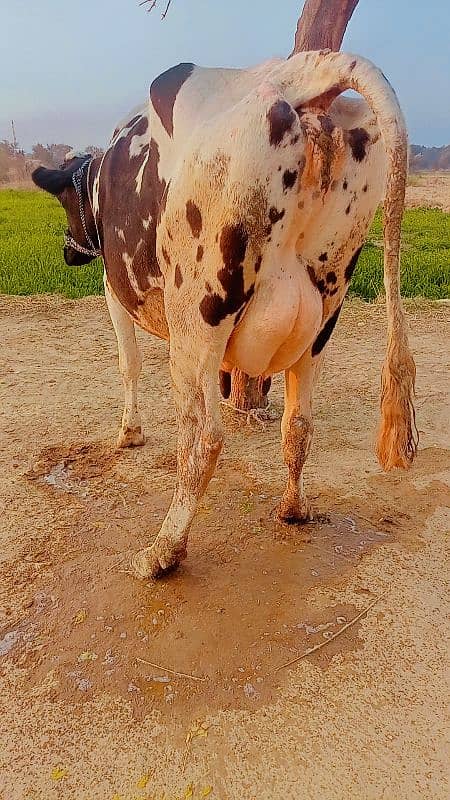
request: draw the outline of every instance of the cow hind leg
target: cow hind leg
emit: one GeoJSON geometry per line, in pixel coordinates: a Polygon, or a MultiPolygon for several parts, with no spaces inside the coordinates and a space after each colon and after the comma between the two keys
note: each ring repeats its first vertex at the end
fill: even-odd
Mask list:
{"type": "Polygon", "coordinates": [[[312,396],[315,379],[320,367],[321,356],[313,357],[309,349],[297,363],[285,372],[285,406],[281,425],[282,435],[283,456],[288,469],[288,483],[277,511],[280,520],[287,523],[301,523],[311,519],[309,506],[304,489],[303,470],[309,451],[313,433],[312,402],[312,396]]]}
{"type": "Polygon", "coordinates": [[[137,386],[142,364],[142,359],[136,341],[134,323],[126,311],[112,294],[105,279],[105,297],[118,344],[119,362],[119,369],[122,376],[124,388],[124,408],[121,426],[118,437],[117,443],[119,447],[128,447],[139,446],[145,443],[137,401],[137,386]]]}
{"type": "Polygon", "coordinates": [[[206,489],[214,470],[223,440],[217,381],[217,375],[224,353],[226,341],[206,332],[199,327],[195,330],[190,326],[190,337],[178,334],[175,326],[170,326],[170,364],[178,423],[177,484],[169,511],[153,544],[137,553],[132,560],[133,569],[139,577],[157,577],[166,571],[176,567],[186,556],[188,533],[199,501],[206,489]]]}

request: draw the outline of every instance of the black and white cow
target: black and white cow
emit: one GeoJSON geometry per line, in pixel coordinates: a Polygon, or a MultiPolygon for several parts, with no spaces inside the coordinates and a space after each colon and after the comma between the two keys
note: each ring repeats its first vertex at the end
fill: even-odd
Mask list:
{"type": "Polygon", "coordinates": [[[273,61],[248,70],[206,69],[183,63],[162,74],[151,84],[149,101],[118,126],[102,159],[71,158],[60,170],[37,169],[32,177],[37,185],[57,195],[67,213],[69,227],[64,251],[67,264],[87,263],[99,250],[104,260],[106,298],[119,345],[119,363],[125,387],[125,405],[119,439],[121,447],[144,442],[137,402],[137,384],[142,362],[135,341],[134,325],[170,341],[170,366],[179,427],[177,485],[170,508],[155,542],[133,558],[134,570],[141,576],[156,576],[185,558],[188,533],[198,503],[212,475],[223,441],[217,382],[217,373],[237,367],[252,376],[285,372],[285,407],[281,428],[288,483],[278,510],[282,521],[307,520],[309,512],[303,485],[303,469],[311,441],[313,388],[371,221],[384,192],[384,269],[388,323],[388,348],[383,373],[378,457],[384,469],[411,464],[417,447],[412,401],[415,374],[400,297],[399,248],[407,165],[407,138],[404,121],[394,92],[383,74],[367,60],[356,56],[324,51],[298,54],[287,61],[273,61]],[[339,97],[351,87],[364,98],[355,100],[339,97]]]}

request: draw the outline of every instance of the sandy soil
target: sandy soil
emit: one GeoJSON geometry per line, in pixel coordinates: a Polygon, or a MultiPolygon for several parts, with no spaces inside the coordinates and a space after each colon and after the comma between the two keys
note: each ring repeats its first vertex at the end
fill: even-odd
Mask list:
{"type": "MultiPolygon", "coordinates": [[[[140,392],[148,442],[144,448],[117,452],[114,446],[122,400],[113,333],[101,298],[76,301],[44,298],[0,298],[1,457],[0,528],[0,800],[116,800],[211,797],[220,800],[426,800],[447,798],[445,725],[447,573],[445,508],[448,504],[448,365],[444,364],[450,312],[448,303],[408,304],[418,371],[417,415],[422,444],[415,467],[407,473],[381,474],[372,452],[384,334],[384,307],[349,302],[334,338],[317,396],[315,443],[306,469],[317,521],[301,528],[275,524],[272,511],[283,487],[284,473],[279,452],[279,421],[255,425],[223,408],[228,442],[192,530],[189,557],[178,573],[155,584],[136,580],[126,572],[126,555],[150,540],[163,517],[174,485],[176,430],[169,388],[166,345],[142,334],[144,369],[140,392]],[[379,597],[378,602],[359,621],[331,642],[330,637],[379,597]],[[283,670],[277,668],[323,641],[325,647],[283,670]]],[[[282,385],[277,377],[271,396],[275,416],[281,409],[282,385]]]]}
{"type": "Polygon", "coordinates": [[[414,174],[410,176],[410,183],[407,187],[406,192],[406,208],[424,207],[439,208],[450,213],[450,172],[428,172],[430,173],[414,174]]]}

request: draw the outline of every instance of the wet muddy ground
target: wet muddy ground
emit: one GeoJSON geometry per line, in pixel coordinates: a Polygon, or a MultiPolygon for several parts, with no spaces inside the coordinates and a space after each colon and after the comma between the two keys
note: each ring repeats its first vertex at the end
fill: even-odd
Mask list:
{"type": "Polygon", "coordinates": [[[315,442],[306,473],[316,519],[303,527],[276,523],[273,512],[285,482],[278,437],[283,385],[278,377],[271,393],[273,421],[262,424],[223,409],[227,445],[192,529],[188,557],[178,572],[156,583],[136,580],[127,570],[129,554],[153,538],[167,510],[175,478],[176,435],[165,344],[143,335],[144,368],[140,394],[147,440],[145,448],[117,452],[114,443],[122,407],[113,334],[100,298],[73,302],[50,298],[5,298],[0,301],[1,377],[0,662],[2,689],[0,700],[0,800],[39,799],[218,798],[222,800],[261,798],[444,798],[445,615],[447,570],[443,510],[448,503],[448,380],[444,358],[449,314],[447,304],[409,304],[408,309],[418,372],[417,415],[422,438],[418,461],[409,473],[381,474],[372,452],[384,334],[383,307],[350,302],[339,325],[317,394],[315,442]],[[378,597],[379,601],[352,626],[335,636],[378,597]],[[325,645],[304,658],[306,650],[325,645]]]}

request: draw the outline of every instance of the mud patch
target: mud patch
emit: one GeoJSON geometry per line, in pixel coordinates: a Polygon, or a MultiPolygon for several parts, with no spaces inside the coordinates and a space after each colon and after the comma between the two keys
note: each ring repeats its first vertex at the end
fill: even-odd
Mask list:
{"type": "Polygon", "coordinates": [[[65,491],[73,492],[81,482],[102,476],[113,469],[119,458],[120,454],[101,441],[94,443],[77,443],[64,446],[50,446],[41,451],[38,458],[34,461],[25,473],[25,477],[31,480],[41,480],[49,486],[65,491]]]}
{"type": "MultiPolygon", "coordinates": [[[[366,553],[390,537],[350,516],[332,514],[313,524],[288,527],[277,523],[268,515],[266,495],[249,497],[235,488],[232,528],[236,534],[223,541],[223,519],[231,514],[217,495],[213,519],[208,504],[203,505],[193,534],[188,560],[176,574],[157,583],[140,583],[127,570],[127,557],[137,542],[120,534],[120,521],[117,517],[96,529],[95,541],[82,552],[54,568],[51,581],[44,592],[53,599],[43,612],[32,607],[21,627],[25,633],[5,657],[27,672],[27,691],[44,692],[49,698],[78,704],[106,693],[129,700],[138,718],[156,709],[162,714],[192,717],[228,708],[252,708],[276,702],[287,675],[274,669],[334,634],[358,612],[352,606],[332,605],[318,593],[313,606],[308,599],[313,588],[339,584],[366,553]]],[[[328,667],[336,653],[345,653],[359,647],[358,624],[310,658],[323,669],[328,667]]],[[[161,517],[169,497],[152,494],[151,501],[161,517]]]]}

